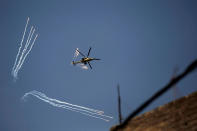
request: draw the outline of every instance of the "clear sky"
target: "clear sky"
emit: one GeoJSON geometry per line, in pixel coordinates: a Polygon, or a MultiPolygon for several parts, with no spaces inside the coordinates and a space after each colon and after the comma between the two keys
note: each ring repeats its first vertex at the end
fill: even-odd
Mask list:
{"type": "MultiPolygon", "coordinates": [[[[193,0],[148,0],[134,0],[110,0],[74,0],[20,0],[16,1],[6,0],[1,0],[0,3],[0,72],[0,130],[5,131],[107,131],[113,125],[118,124],[117,101],[117,92],[116,87],[119,82],[122,99],[122,110],[124,118],[155,92],[165,85],[170,79],[176,66],[179,68],[179,73],[183,71],[188,64],[197,58],[197,1],[193,0]],[[106,114],[114,117],[113,121],[107,122],[86,116],[67,110],[54,107],[32,96],[28,97],[26,102],[21,101],[21,97],[26,93],[33,90],[44,93],[49,97],[75,104],[105,111],[106,114]],[[35,26],[39,36],[31,52],[27,57],[25,62],[18,75],[19,79],[14,83],[11,73],[19,46],[27,17],[30,17],[30,24],[35,26]],[[75,49],[79,48],[82,52],[86,53],[91,45],[92,51],[90,56],[100,58],[101,61],[92,62],[93,70],[83,70],[70,64],[74,54],[75,49]]],[[[180,82],[177,86],[177,96],[182,96],[187,95],[197,90],[197,71],[180,82]]],[[[148,111],[173,100],[173,92],[171,90],[148,107],[145,111],[148,111]]]]}

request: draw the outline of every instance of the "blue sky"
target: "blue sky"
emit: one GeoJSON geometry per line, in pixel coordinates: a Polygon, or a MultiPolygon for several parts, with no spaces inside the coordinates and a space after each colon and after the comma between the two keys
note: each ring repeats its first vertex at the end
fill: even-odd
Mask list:
{"type": "MultiPolygon", "coordinates": [[[[62,0],[42,1],[36,0],[32,1],[24,0],[17,1],[5,0],[1,0],[0,3],[0,36],[0,57],[1,61],[0,68],[0,101],[2,105],[0,109],[0,130],[13,131],[46,131],[61,131],[66,130],[77,131],[82,130],[86,131],[109,130],[110,127],[118,123],[116,86],[119,82],[122,99],[122,110],[124,118],[155,92],[165,85],[170,79],[176,66],[179,68],[179,73],[183,71],[190,62],[197,58],[196,48],[197,50],[197,2],[194,0],[176,0],[158,1],[154,0],[148,1],[131,1],[127,0],[123,1],[100,1],[90,0],[80,1],[62,0]],[[82,115],[81,114],[54,107],[32,96],[28,97],[27,102],[21,101],[21,97],[27,92],[36,90],[41,92],[52,98],[87,107],[103,110],[106,114],[114,117],[113,121],[107,122],[82,115]],[[11,72],[21,39],[27,17],[30,17],[30,24],[35,26],[39,36],[31,52],[27,57],[25,62],[18,75],[19,79],[14,83],[11,72]],[[101,61],[92,62],[93,70],[83,70],[70,64],[76,48],[85,53],[86,53],[91,45],[92,51],[90,56],[100,58],[101,61]]],[[[177,96],[184,96],[197,90],[196,85],[197,72],[195,72],[177,84],[178,89],[177,96]]],[[[164,95],[148,107],[145,111],[148,111],[173,100],[173,92],[169,91],[164,95]]]]}

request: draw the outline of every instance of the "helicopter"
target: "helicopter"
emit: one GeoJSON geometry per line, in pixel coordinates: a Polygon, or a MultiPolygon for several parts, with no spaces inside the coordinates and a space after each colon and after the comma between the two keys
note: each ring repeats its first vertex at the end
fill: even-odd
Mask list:
{"type": "Polygon", "coordinates": [[[82,56],[84,57],[80,59],[82,60],[78,61],[72,61],[72,64],[75,65],[81,63],[86,65],[87,63],[92,70],[92,67],[90,63],[90,61],[96,60],[100,60],[101,59],[93,58],[89,57],[91,49],[91,47],[90,47],[87,55],[86,56],[81,52],[80,52],[77,47],[76,52],[77,52],[82,56]]]}

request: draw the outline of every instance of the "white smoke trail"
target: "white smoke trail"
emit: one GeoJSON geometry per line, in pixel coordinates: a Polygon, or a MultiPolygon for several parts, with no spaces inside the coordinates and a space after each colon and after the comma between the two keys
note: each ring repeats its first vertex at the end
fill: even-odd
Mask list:
{"type": "Polygon", "coordinates": [[[22,62],[21,63],[17,69],[16,73],[17,72],[18,74],[18,69],[19,71],[24,62],[27,56],[30,52],[34,44],[36,39],[37,39],[38,34],[37,34],[34,39],[29,49],[23,58],[22,62]]]}
{"type": "Polygon", "coordinates": [[[86,64],[80,63],[79,66],[83,69],[87,70],[88,68],[88,66],[84,65],[86,64]]]}
{"type": "Polygon", "coordinates": [[[96,118],[101,119],[105,121],[110,121],[108,120],[113,118],[113,117],[105,115],[104,116],[104,112],[102,111],[89,108],[77,105],[76,105],[69,103],[54,99],[48,97],[44,94],[40,92],[36,91],[30,91],[32,92],[25,93],[25,94],[22,98],[24,101],[25,99],[28,95],[32,95],[43,101],[48,103],[52,105],[53,106],[66,109],[76,112],[89,116],[96,118]]]}
{"type": "Polygon", "coordinates": [[[99,114],[101,115],[106,117],[110,117],[109,116],[102,115],[102,114],[105,112],[93,109],[80,106],[71,104],[69,103],[60,101],[55,99],[49,98],[44,94],[36,91],[32,91],[30,92],[25,94],[23,97],[24,98],[28,95],[30,94],[35,96],[38,97],[43,100],[44,98],[45,102],[48,101],[52,102],[54,104],[62,104],[58,106],[61,106],[59,107],[70,106],[67,108],[72,108],[76,110],[82,110],[86,112],[89,112],[93,114],[99,114]]]}
{"type": "Polygon", "coordinates": [[[19,67],[19,69],[20,69],[24,62],[27,56],[30,52],[34,44],[36,39],[37,39],[38,35],[39,34],[37,34],[34,39],[28,51],[25,55],[19,67]]]}
{"type": "Polygon", "coordinates": [[[17,79],[18,73],[18,72],[21,68],[27,56],[30,52],[33,46],[36,39],[37,39],[38,33],[35,37],[32,43],[31,41],[33,36],[34,36],[35,29],[32,25],[28,35],[26,42],[22,51],[22,54],[21,52],[22,46],[23,48],[23,43],[26,33],[26,31],[28,26],[29,20],[29,16],[27,20],[27,21],[23,35],[20,45],[19,50],[17,54],[16,59],[14,65],[12,69],[12,74],[15,79],[17,79]]]}
{"type": "Polygon", "coordinates": [[[18,68],[19,64],[20,64],[24,54],[26,52],[28,44],[31,34],[33,27],[34,26],[32,26],[29,33],[28,38],[27,37],[26,43],[23,50],[18,62],[17,66],[15,67],[18,68]]]}
{"type": "Polygon", "coordinates": [[[23,34],[22,39],[20,43],[20,46],[16,57],[14,65],[12,69],[12,73],[14,73],[14,70],[17,63],[18,59],[22,46],[25,34],[26,34],[26,29],[28,25],[29,20],[29,16],[27,19],[27,20],[23,34]]]}
{"type": "MultiPolygon", "coordinates": [[[[64,102],[54,99],[48,97],[44,94],[40,92],[36,91],[31,91],[35,94],[37,94],[45,98],[51,100],[49,101],[53,101],[59,103],[64,104],[75,107],[83,109],[88,110],[95,112],[102,112],[102,111],[89,108],[85,107],[72,104],[65,102],[64,102]]],[[[103,113],[104,113],[104,112],[103,111],[103,113]]]]}
{"type": "Polygon", "coordinates": [[[23,63],[20,61],[23,61],[24,57],[23,57],[26,52],[27,49],[29,45],[30,41],[32,37],[32,33],[33,34],[35,30],[33,28],[33,26],[32,26],[29,33],[25,46],[20,57],[17,65],[15,69],[15,74],[17,74],[21,63],[23,63]],[[33,29],[33,33],[32,31],[33,29]]]}
{"type": "Polygon", "coordinates": [[[75,51],[74,56],[75,59],[79,54],[78,49],[79,51],[78,47],[75,51]]]}

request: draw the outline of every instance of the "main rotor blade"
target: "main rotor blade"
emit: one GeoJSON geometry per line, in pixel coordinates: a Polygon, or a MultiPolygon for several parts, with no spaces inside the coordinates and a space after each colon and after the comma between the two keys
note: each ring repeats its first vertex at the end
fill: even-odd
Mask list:
{"type": "Polygon", "coordinates": [[[93,58],[93,60],[100,60],[102,59],[93,58]]]}
{"type": "Polygon", "coordinates": [[[90,47],[88,52],[87,57],[89,56],[91,49],[91,47],[90,47]]]}
{"type": "Polygon", "coordinates": [[[92,70],[92,67],[89,61],[88,63],[89,65],[92,70]]]}
{"type": "Polygon", "coordinates": [[[77,49],[78,52],[84,57],[86,56],[77,49]]]}

